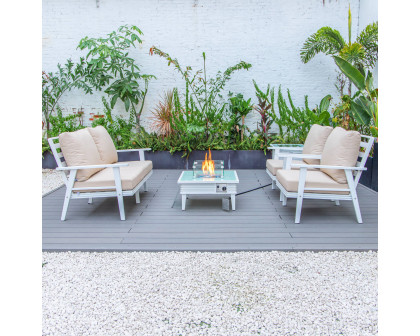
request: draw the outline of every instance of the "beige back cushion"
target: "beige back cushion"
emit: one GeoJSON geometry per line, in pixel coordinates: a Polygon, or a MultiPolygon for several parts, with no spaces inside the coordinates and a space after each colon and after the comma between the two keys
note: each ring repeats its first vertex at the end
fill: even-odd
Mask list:
{"type": "MultiPolygon", "coordinates": [[[[87,129],[82,129],[74,132],[66,132],[59,135],[59,142],[63,155],[68,166],[98,165],[102,163],[97,147],[92,137],[87,129]]],[[[78,170],[76,177],[78,181],[84,181],[103,168],[93,168],[91,169],[86,169],[78,170]]]]}
{"type": "MultiPolygon", "coordinates": [[[[359,132],[355,131],[347,131],[340,127],[336,127],[331,133],[326,142],[325,145],[321,160],[321,165],[326,165],[343,166],[354,167],[356,164],[360,148],[361,136],[359,132]]],[[[344,170],[331,169],[321,168],[321,171],[327,174],[337,182],[340,183],[348,183],[344,171],[344,170]]]]}
{"type": "Polygon", "coordinates": [[[96,145],[101,159],[103,164],[110,164],[118,162],[118,155],[114,144],[109,134],[106,129],[102,126],[98,126],[93,128],[88,128],[89,131],[96,145]]]}
{"type": "MultiPolygon", "coordinates": [[[[310,154],[321,155],[323,151],[325,143],[328,137],[334,129],[329,126],[321,126],[317,124],[313,124],[309,132],[305,141],[303,149],[302,154],[310,154]]],[[[303,159],[304,162],[308,164],[314,164],[316,165],[320,163],[320,159],[303,159]]]]}

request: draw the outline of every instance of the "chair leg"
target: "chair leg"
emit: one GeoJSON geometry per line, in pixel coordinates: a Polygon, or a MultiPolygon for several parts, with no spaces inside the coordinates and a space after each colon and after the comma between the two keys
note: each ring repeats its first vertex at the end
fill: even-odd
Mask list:
{"type": "Polygon", "coordinates": [[[147,186],[147,182],[146,181],[143,185],[144,191],[147,192],[148,190],[147,186]]]}
{"type": "Polygon", "coordinates": [[[283,194],[281,190],[280,191],[280,202],[284,201],[283,200],[284,195],[283,194]]]}
{"type": "Polygon", "coordinates": [[[88,199],[88,204],[92,204],[93,202],[93,198],[92,197],[88,199]]]}
{"type": "Polygon", "coordinates": [[[113,168],[113,169],[117,195],[118,203],[120,214],[120,218],[121,220],[125,220],[125,214],[123,198],[122,187],[119,167],[118,167],[113,168]]]}
{"type": "Polygon", "coordinates": [[[64,221],[65,221],[67,211],[68,207],[71,197],[72,189],[74,185],[76,174],[77,171],[75,170],[71,170],[69,176],[67,184],[67,188],[66,190],[64,202],[62,211],[61,220],[64,221]]]}
{"type": "Polygon", "coordinates": [[[117,199],[118,199],[118,203],[120,214],[120,218],[121,220],[125,220],[125,214],[123,198],[122,194],[118,194],[117,199]]]}
{"type": "Polygon", "coordinates": [[[283,193],[282,197],[283,197],[282,201],[282,205],[285,206],[287,206],[287,198],[283,193]]]}
{"type": "Polygon", "coordinates": [[[295,221],[296,224],[300,223],[301,212],[302,208],[304,192],[304,186],[305,188],[307,170],[305,167],[301,167],[303,168],[300,168],[299,178],[298,191],[296,208],[295,221]]]}
{"type": "Polygon", "coordinates": [[[135,194],[135,196],[136,204],[140,204],[140,194],[139,189],[135,194]]]}
{"type": "Polygon", "coordinates": [[[71,194],[71,189],[67,189],[66,192],[63,206],[61,218],[61,221],[65,221],[67,211],[70,200],[71,194]]]}
{"type": "Polygon", "coordinates": [[[356,194],[354,197],[353,195],[353,203],[357,220],[359,224],[361,224],[363,223],[360,210],[358,199],[356,194]]]}
{"type": "Polygon", "coordinates": [[[357,193],[356,191],[354,182],[352,174],[350,170],[345,170],[345,172],[347,179],[348,184],[350,191],[357,220],[359,224],[363,223],[360,210],[357,193]]]}
{"type": "Polygon", "coordinates": [[[276,181],[272,180],[272,189],[274,190],[276,186],[275,182],[276,181]]]}
{"type": "Polygon", "coordinates": [[[296,209],[295,218],[295,222],[296,224],[300,223],[301,212],[302,208],[303,200],[303,196],[299,195],[297,199],[296,209]]]}
{"type": "Polygon", "coordinates": [[[336,206],[339,206],[340,205],[340,201],[338,200],[336,200],[335,203],[336,206]]]}

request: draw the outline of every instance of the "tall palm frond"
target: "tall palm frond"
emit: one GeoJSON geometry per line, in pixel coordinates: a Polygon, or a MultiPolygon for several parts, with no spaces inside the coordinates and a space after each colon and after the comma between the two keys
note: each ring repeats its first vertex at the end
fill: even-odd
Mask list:
{"type": "Polygon", "coordinates": [[[356,40],[366,51],[365,63],[366,67],[371,68],[376,64],[378,57],[378,22],[375,22],[365,27],[356,40]]]}
{"type": "Polygon", "coordinates": [[[356,42],[353,43],[345,46],[340,50],[339,55],[341,57],[358,68],[363,67],[366,57],[366,52],[362,45],[356,42]]]}
{"type": "Polygon", "coordinates": [[[322,27],[315,33],[310,36],[305,42],[301,50],[300,56],[303,62],[306,63],[310,60],[317,54],[322,52],[328,55],[332,55],[336,54],[345,46],[345,42],[343,38],[339,32],[335,30],[330,27],[322,27]]]}

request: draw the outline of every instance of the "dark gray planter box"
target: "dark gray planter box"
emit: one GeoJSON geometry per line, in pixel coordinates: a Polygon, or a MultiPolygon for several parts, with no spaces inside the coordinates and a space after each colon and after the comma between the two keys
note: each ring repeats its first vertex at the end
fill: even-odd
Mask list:
{"type": "Polygon", "coordinates": [[[57,166],[56,162],[52,153],[47,151],[43,153],[42,164],[42,168],[45,169],[55,169],[57,166]]]}
{"type": "MultiPolygon", "coordinates": [[[[212,158],[215,160],[225,160],[225,169],[265,169],[266,160],[271,157],[271,153],[268,151],[266,156],[263,151],[255,150],[212,150],[212,158]]],[[[194,160],[200,160],[204,159],[206,151],[192,151],[188,157],[182,157],[183,152],[176,152],[172,154],[168,151],[158,151],[154,152],[150,151],[145,153],[145,158],[152,161],[154,169],[192,169],[192,167],[194,160]]],[[[138,154],[134,152],[119,153],[119,162],[138,160],[138,154]]]]}
{"type": "MultiPolygon", "coordinates": [[[[212,153],[212,158],[216,160],[225,160],[225,169],[265,169],[266,165],[266,160],[271,157],[271,152],[268,150],[266,156],[262,150],[214,150],[212,153]]],[[[172,154],[168,151],[155,151],[157,152],[147,151],[145,155],[146,160],[152,160],[154,169],[192,169],[193,161],[204,159],[206,151],[195,151],[191,152],[188,158],[186,156],[182,157],[183,152],[176,152],[172,154]]],[[[50,152],[46,152],[42,161],[42,168],[55,169],[57,166],[53,156],[50,152]]],[[[122,153],[118,153],[119,162],[132,161],[139,160],[138,152],[126,152],[122,153]]]]}
{"type": "Polygon", "coordinates": [[[374,147],[373,156],[368,158],[366,164],[367,171],[363,172],[359,182],[360,184],[364,185],[373,190],[378,191],[378,143],[374,143],[374,147]]]}

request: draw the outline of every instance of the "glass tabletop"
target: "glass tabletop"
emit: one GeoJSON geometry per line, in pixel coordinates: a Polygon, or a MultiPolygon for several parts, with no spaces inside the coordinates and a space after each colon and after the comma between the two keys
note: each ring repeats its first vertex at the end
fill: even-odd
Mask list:
{"type": "Polygon", "coordinates": [[[206,177],[202,177],[194,178],[194,176],[193,171],[183,171],[178,181],[178,183],[185,183],[206,182],[217,182],[215,183],[223,182],[230,183],[228,182],[234,183],[238,183],[239,181],[235,170],[226,170],[225,169],[223,178],[217,177],[212,178],[206,177]]]}

